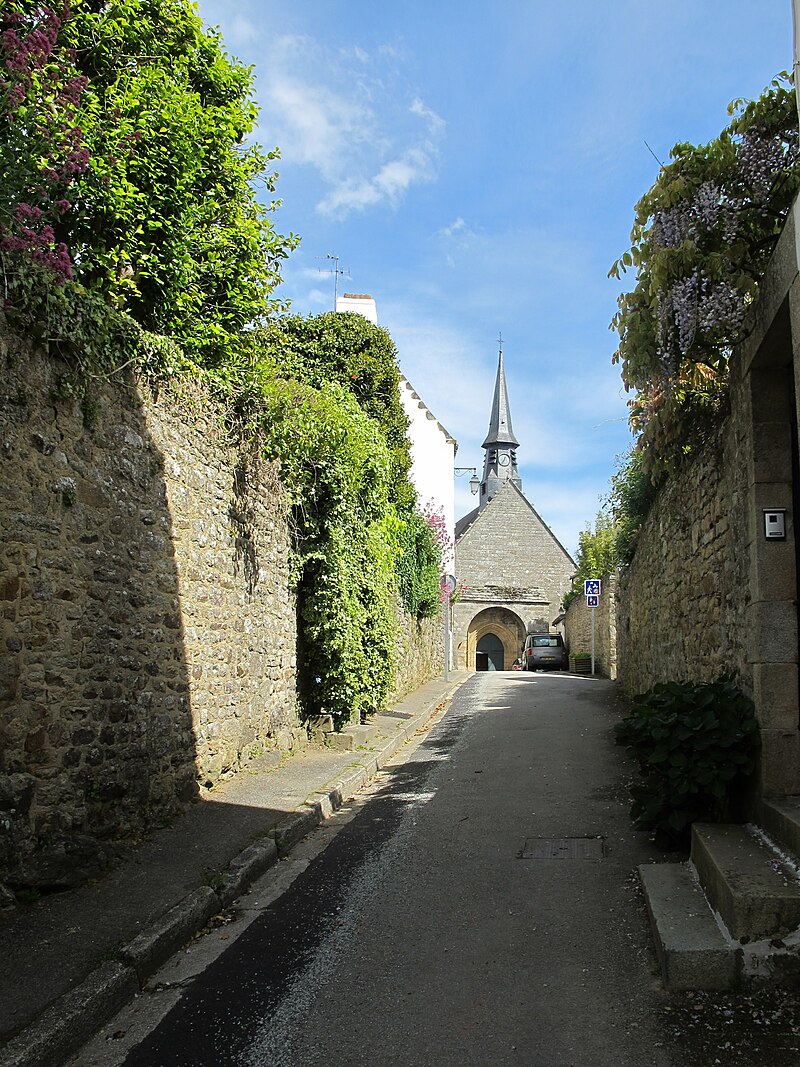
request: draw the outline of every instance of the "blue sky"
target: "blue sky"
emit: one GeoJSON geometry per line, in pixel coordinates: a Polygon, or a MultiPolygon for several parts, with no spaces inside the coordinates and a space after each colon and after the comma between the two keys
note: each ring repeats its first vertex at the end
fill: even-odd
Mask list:
{"type": "MultiPolygon", "coordinates": [[[[277,229],[303,237],[285,268],[281,294],[303,315],[333,307],[332,253],[351,275],[339,279],[339,292],[370,293],[398,348],[401,368],[438,419],[459,442],[457,464],[481,467],[501,334],[524,493],[573,555],[580,530],[595,517],[619,455],[629,447],[626,398],[612,360],[616,337],[608,330],[620,285],[606,278],[610,265],[627,247],[635,203],[657,176],[658,164],[644,142],[664,161],[675,141],[706,142],[726,124],[729,100],[755,97],[778,71],[791,68],[791,0],[572,0],[571,4],[528,0],[404,0],[403,4],[356,0],[199,0],[204,22],[220,27],[229,52],[255,68],[261,144],[280,148],[277,229]]],[[[473,507],[466,476],[457,480],[456,515],[473,507]]]]}

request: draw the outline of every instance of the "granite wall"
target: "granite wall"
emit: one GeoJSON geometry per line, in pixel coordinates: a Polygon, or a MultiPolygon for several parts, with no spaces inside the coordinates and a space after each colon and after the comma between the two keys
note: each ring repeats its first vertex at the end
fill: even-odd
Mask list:
{"type": "Polygon", "coordinates": [[[274,468],[228,442],[206,397],[166,394],[156,399],[131,382],[99,383],[93,389],[91,405],[57,397],[57,365],[0,331],[0,528],[0,886],[50,888],[66,885],[107,864],[119,843],[128,843],[177,813],[204,788],[210,788],[267,748],[288,749],[303,735],[296,716],[295,677],[296,617],[288,586],[287,506],[274,468]]]}

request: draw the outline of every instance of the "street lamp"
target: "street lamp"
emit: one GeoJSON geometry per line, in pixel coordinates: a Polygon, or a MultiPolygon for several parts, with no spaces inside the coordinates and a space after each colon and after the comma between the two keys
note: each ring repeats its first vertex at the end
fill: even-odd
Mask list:
{"type": "Polygon", "coordinates": [[[458,477],[464,474],[471,472],[472,476],[469,482],[470,490],[473,495],[477,494],[480,487],[480,480],[477,475],[477,471],[475,467],[457,467],[453,469],[455,474],[458,477]]]}

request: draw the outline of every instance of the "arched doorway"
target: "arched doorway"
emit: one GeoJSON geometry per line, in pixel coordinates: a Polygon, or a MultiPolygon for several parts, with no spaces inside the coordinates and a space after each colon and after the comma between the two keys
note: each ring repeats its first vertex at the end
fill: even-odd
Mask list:
{"type": "Polygon", "coordinates": [[[481,637],[477,644],[476,653],[476,670],[500,671],[504,669],[505,651],[503,643],[495,634],[490,632],[481,637]]]}
{"type": "Polygon", "coordinates": [[[463,670],[510,670],[514,659],[520,655],[525,641],[526,627],[522,619],[516,612],[498,605],[481,610],[469,621],[464,637],[457,646],[458,663],[463,670]],[[493,654],[493,666],[488,662],[490,650],[493,654]],[[484,639],[489,639],[489,646],[484,644],[484,639]]]}

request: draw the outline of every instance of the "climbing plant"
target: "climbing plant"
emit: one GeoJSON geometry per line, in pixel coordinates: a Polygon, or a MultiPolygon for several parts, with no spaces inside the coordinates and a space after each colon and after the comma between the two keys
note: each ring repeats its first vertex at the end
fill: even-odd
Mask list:
{"type": "Polygon", "coordinates": [[[390,498],[402,509],[412,509],[416,503],[416,493],[409,480],[411,461],[407,432],[409,423],[400,399],[397,351],[388,332],[374,325],[363,316],[349,312],[323,314],[309,317],[283,316],[276,318],[254,334],[252,342],[267,373],[276,377],[306,382],[317,388],[324,388],[330,382],[337,382],[351,393],[362,410],[377,423],[389,454],[390,498]]]}
{"type": "Polygon", "coordinates": [[[635,394],[630,403],[630,422],[639,439],[643,468],[655,480],[666,475],[704,437],[709,425],[726,409],[728,363],[733,346],[743,337],[747,309],[758,296],[760,281],[800,182],[796,96],[787,74],[781,74],[756,101],[730,104],[731,123],[706,145],[676,144],[652,187],[637,204],[630,249],[610,268],[612,277],[636,270],[636,286],[620,296],[612,326],[620,335],[614,361],[620,363],[624,385],[635,394]]]}
{"type": "Polygon", "coordinates": [[[427,522],[412,510],[400,511],[392,500],[392,458],[379,422],[366,414],[350,391],[337,381],[323,381],[320,388],[294,380],[264,376],[262,380],[261,420],[266,453],[281,460],[282,478],[291,496],[295,545],[294,576],[299,605],[300,695],[304,714],[332,713],[339,724],[380,710],[391,687],[395,662],[396,601],[398,593],[411,613],[421,617],[435,610],[436,588],[441,558],[427,522]]]}

